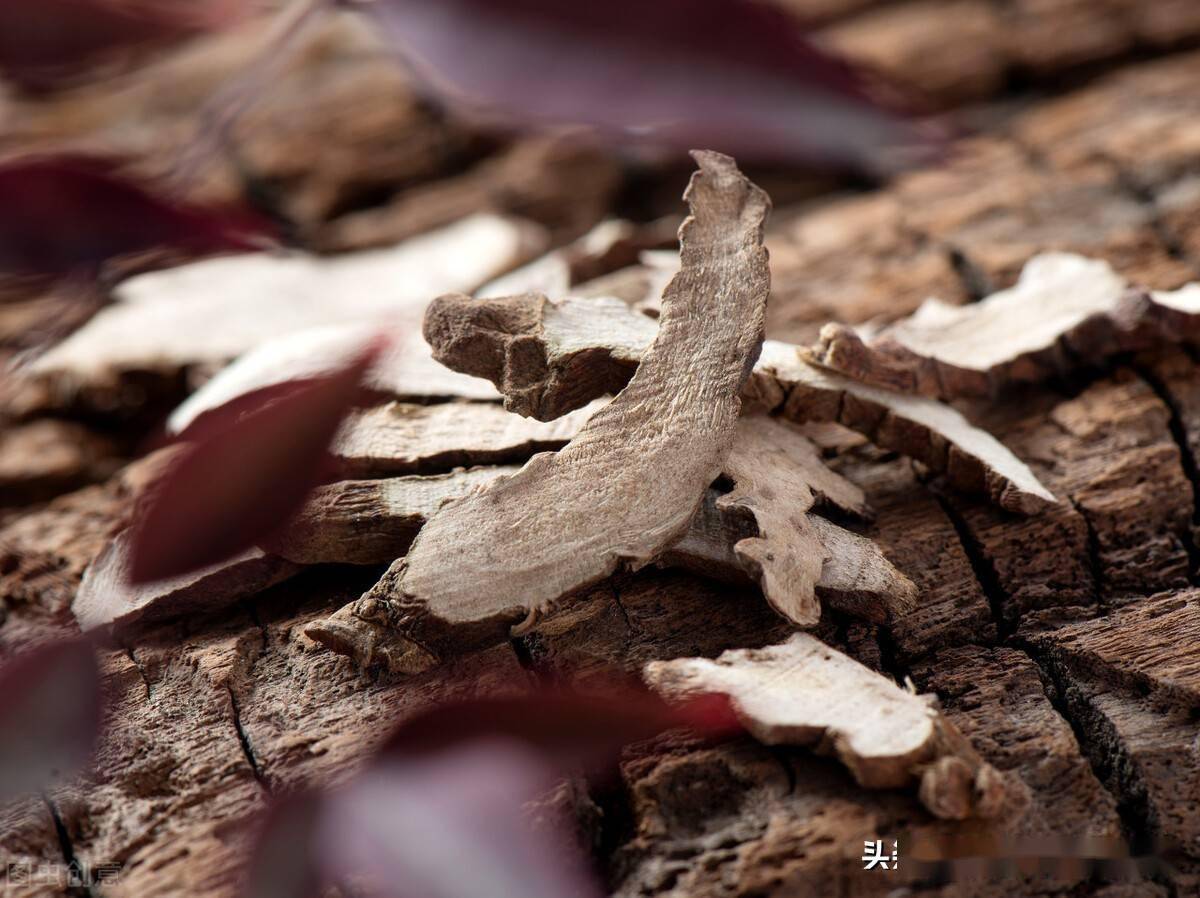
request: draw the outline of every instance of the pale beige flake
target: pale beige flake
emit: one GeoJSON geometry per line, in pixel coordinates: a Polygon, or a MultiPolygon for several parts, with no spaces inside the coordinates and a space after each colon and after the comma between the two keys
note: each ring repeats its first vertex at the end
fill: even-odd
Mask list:
{"type": "Polygon", "coordinates": [[[116,302],[96,315],[89,323],[39,358],[28,370],[35,376],[58,377],[79,386],[108,381],[126,371],[173,371],[189,365],[226,363],[268,340],[310,328],[355,322],[386,322],[396,317],[417,322],[429,299],[448,290],[468,290],[529,258],[545,241],[544,233],[526,223],[490,215],[478,215],[387,249],[354,253],[326,259],[303,255],[246,254],[208,260],[133,277],[116,288],[116,302]]]}
{"type": "Polygon", "coordinates": [[[807,634],[798,633],[782,644],[762,648],[727,651],[715,660],[692,658],[649,662],[643,672],[651,686],[671,699],[714,693],[728,696],[738,718],[754,737],[767,744],[805,746],[837,758],[864,788],[896,788],[919,783],[921,799],[935,815],[953,819],[993,815],[1003,809],[1007,788],[1004,778],[986,764],[947,720],[926,699],[908,691],[807,634]]]}
{"type": "Polygon", "coordinates": [[[1170,292],[1135,291],[1105,262],[1065,253],[1046,253],[1028,261],[1016,285],[973,304],[953,306],[929,299],[916,313],[869,336],[837,323],[824,326],[819,344],[806,352],[811,361],[866,383],[901,391],[943,398],[993,396],[1010,385],[1044,380],[1081,364],[1099,365],[1112,355],[1195,339],[1200,333],[1200,286],[1192,285],[1170,292]]]}

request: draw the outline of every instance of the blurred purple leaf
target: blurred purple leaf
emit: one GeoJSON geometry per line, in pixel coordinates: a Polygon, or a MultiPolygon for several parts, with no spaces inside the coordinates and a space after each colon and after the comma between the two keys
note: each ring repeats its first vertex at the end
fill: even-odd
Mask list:
{"type": "Polygon", "coordinates": [[[180,440],[191,444],[150,488],[149,497],[133,526],[129,582],[138,584],[180,575],[232,557],[256,544],[289,519],[325,473],[328,446],[360,392],[362,380],[380,348],[373,344],[342,369],[317,377],[287,382],[255,391],[208,413],[180,435],[180,440]]]}
{"type": "Polygon", "coordinates": [[[0,273],[57,277],[95,274],[107,260],[164,247],[193,254],[259,248],[252,238],[271,230],[265,222],[243,212],[207,209],[180,203],[154,193],[118,171],[118,160],[77,154],[20,157],[0,163],[0,195],[5,213],[0,218],[0,273]]]}
{"type": "Polygon", "coordinates": [[[314,792],[298,792],[280,799],[270,806],[255,839],[242,891],[248,898],[314,898],[321,894],[324,875],[317,854],[317,829],[324,806],[324,797],[314,792]]]}
{"type": "Polygon", "coordinates": [[[554,785],[555,777],[539,756],[517,744],[493,741],[466,744],[435,755],[379,763],[332,795],[317,829],[316,846],[332,878],[363,876],[373,893],[409,898],[588,898],[602,894],[569,841],[533,827],[522,808],[554,785]]]}
{"type": "Polygon", "coordinates": [[[381,754],[399,757],[412,757],[439,752],[457,744],[482,739],[503,739],[532,748],[559,769],[598,768],[615,760],[625,745],[652,737],[669,729],[688,728],[708,736],[722,736],[741,731],[725,697],[703,696],[672,706],[644,688],[630,683],[612,684],[605,694],[582,694],[561,690],[546,690],[526,696],[492,698],[439,705],[402,723],[386,742],[381,754]]]}
{"type": "Polygon", "coordinates": [[[287,798],[270,813],[257,842],[243,893],[249,898],[315,898],[329,884],[348,880],[372,895],[401,898],[592,898],[601,894],[570,840],[533,826],[523,807],[552,788],[557,778],[542,757],[514,742],[486,741],[455,745],[446,751],[405,759],[383,758],[344,785],[324,795],[304,795],[287,798]]]}
{"type": "Polygon", "coordinates": [[[928,156],[939,145],[931,133],[910,121],[877,82],[810,43],[789,13],[763,0],[614,0],[602,3],[555,0],[364,0],[360,7],[374,16],[397,49],[430,84],[476,107],[529,124],[589,124],[611,134],[648,136],[652,142],[676,149],[709,148],[760,161],[812,161],[839,166],[887,169],[928,156]]]}
{"type": "Polygon", "coordinates": [[[98,62],[115,51],[168,43],[192,34],[228,26],[242,18],[246,0],[68,0],[40,0],[22,3],[9,0],[0,4],[0,72],[22,86],[35,89],[48,88],[98,62]]]}
{"type": "Polygon", "coordinates": [[[33,649],[0,668],[0,803],[25,793],[41,791],[58,779],[76,773],[90,758],[98,737],[102,719],[102,694],[99,671],[92,647],[82,639],[52,643],[33,649]]]}

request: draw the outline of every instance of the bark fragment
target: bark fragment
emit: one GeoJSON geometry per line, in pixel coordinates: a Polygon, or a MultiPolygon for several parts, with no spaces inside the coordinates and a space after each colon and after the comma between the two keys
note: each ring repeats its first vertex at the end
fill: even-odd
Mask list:
{"type": "MultiPolygon", "coordinates": [[[[365,598],[335,615],[337,625],[354,627],[355,607],[366,605],[376,619],[381,605],[387,628],[401,628],[434,654],[501,639],[509,625],[612,573],[624,563],[636,568],[649,563],[684,532],[732,447],[741,408],[740,393],[760,347],[770,277],[761,238],[769,204],[765,194],[742,176],[730,158],[706,152],[695,154],[700,167],[686,194],[693,215],[682,226],[683,268],[667,290],[660,334],[620,397],[595,414],[563,451],[537,456],[517,474],[443,508],[420,533],[405,560],[396,564],[365,598]]],[[[318,627],[309,634],[322,640],[318,627]]]]}
{"type": "Polygon", "coordinates": [[[1097,364],[1118,353],[1151,348],[1200,336],[1200,285],[1189,285],[1175,291],[1147,292],[1134,289],[1104,261],[1066,253],[1046,253],[1028,261],[1016,285],[971,305],[951,306],[931,298],[911,316],[867,337],[844,325],[833,323],[822,329],[820,343],[807,353],[812,361],[866,383],[895,390],[943,398],[993,396],[1011,384],[1042,381],[1078,363],[1097,364]]]}
{"type": "Polygon", "coordinates": [[[423,525],[446,500],[467,495],[502,476],[517,473],[519,467],[478,467],[436,476],[413,476],[376,480],[350,480],[319,487],[311,494],[303,508],[283,529],[263,544],[272,553],[299,564],[337,563],[358,564],[390,563],[404,554],[423,525]]]}
{"type": "Polygon", "coordinates": [[[242,597],[254,594],[295,574],[300,567],[277,556],[271,555],[258,548],[252,548],[232,558],[181,576],[135,586],[128,583],[131,558],[130,531],[123,531],[107,544],[85,572],[72,604],[72,609],[83,630],[90,630],[110,626],[118,633],[134,626],[192,612],[203,613],[219,610],[242,597]]]}
{"type": "Polygon", "coordinates": [[[725,652],[716,660],[692,658],[650,662],[643,673],[653,687],[671,698],[710,691],[729,695],[740,720],[758,740],[768,744],[814,746],[818,753],[834,755],[848,768],[858,783],[869,788],[896,788],[918,782],[921,801],[934,815],[952,820],[1001,813],[1008,795],[1004,777],[982,760],[953,726],[926,699],[909,692],[807,634],[797,633],[781,645],[725,652]]]}
{"type": "MultiPolygon", "coordinates": [[[[654,336],[655,323],[615,300],[571,298],[555,301],[533,293],[521,296],[479,301],[460,296],[440,296],[427,310],[424,329],[436,359],[451,368],[491,379],[505,396],[506,408],[544,420],[561,415],[593,398],[622,388],[654,336]]],[[[1007,510],[1028,514],[1056,501],[1024,463],[984,430],[974,427],[955,409],[924,397],[903,395],[861,383],[806,363],[793,345],[767,340],[744,393],[751,402],[791,421],[836,422],[862,433],[881,447],[902,452],[946,477],[957,489],[985,495],[1007,510]]]]}
{"type": "Polygon", "coordinates": [[[523,460],[538,451],[557,450],[567,443],[605,401],[599,400],[552,422],[540,422],[512,414],[495,405],[482,403],[449,403],[434,405],[415,405],[395,402],[351,413],[331,448],[341,473],[349,478],[370,478],[448,469],[455,466],[485,464],[523,460]]]}

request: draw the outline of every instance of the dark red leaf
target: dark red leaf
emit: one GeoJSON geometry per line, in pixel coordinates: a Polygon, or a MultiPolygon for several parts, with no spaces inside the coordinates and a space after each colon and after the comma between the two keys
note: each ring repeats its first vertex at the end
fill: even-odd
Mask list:
{"type": "Polygon", "coordinates": [[[92,647],[81,639],[48,644],[30,651],[0,669],[0,803],[21,794],[43,790],[58,778],[74,774],[90,757],[98,737],[102,718],[102,693],[98,668],[92,647]]]}
{"type": "Polygon", "coordinates": [[[461,745],[435,755],[378,763],[332,796],[318,827],[316,848],[332,878],[363,877],[372,893],[407,898],[597,898],[602,892],[588,874],[576,847],[560,835],[561,828],[535,828],[522,808],[554,785],[555,777],[538,755],[515,743],[480,742],[461,745]]]}
{"type": "Polygon", "coordinates": [[[799,159],[887,169],[937,146],[927,133],[912,124],[882,92],[878,84],[808,42],[794,19],[777,5],[760,0],[613,0],[604,3],[555,0],[375,0],[362,6],[376,17],[391,41],[430,82],[473,105],[527,123],[585,123],[611,133],[643,135],[676,149],[710,148],[750,159],[793,162],[799,159]]]}
{"type": "Polygon", "coordinates": [[[286,799],[272,810],[258,839],[243,893],[249,898],[314,898],[331,884],[347,881],[363,886],[370,895],[406,898],[592,898],[600,894],[575,846],[548,827],[535,828],[522,807],[554,786],[555,775],[540,756],[515,743],[490,741],[456,745],[443,752],[404,759],[381,759],[340,788],[321,796],[307,795],[286,799]]]}
{"type": "Polygon", "coordinates": [[[287,796],[270,806],[256,837],[242,892],[249,898],[316,898],[321,894],[324,875],[317,854],[318,839],[317,830],[324,807],[324,796],[314,793],[302,792],[287,796]]]}
{"type": "Polygon", "coordinates": [[[383,753],[401,757],[434,753],[459,743],[489,738],[516,741],[535,749],[560,768],[599,767],[615,759],[623,746],[675,728],[688,728],[708,736],[721,736],[742,731],[724,696],[704,696],[673,706],[641,687],[626,684],[601,694],[587,695],[561,690],[544,691],[527,696],[475,700],[438,706],[402,723],[387,741],[383,753]]]}
{"type": "Polygon", "coordinates": [[[0,69],[7,78],[29,88],[46,88],[98,62],[113,51],[166,43],[196,33],[222,27],[240,19],[246,5],[244,0],[62,0],[38,0],[34,2],[0,2],[0,69]]]}
{"type": "Polygon", "coordinates": [[[0,163],[0,199],[5,213],[0,217],[0,273],[43,276],[92,275],[108,260],[164,247],[197,255],[222,251],[258,248],[252,237],[271,231],[268,224],[245,212],[206,209],[179,203],[158,195],[117,172],[119,162],[107,158],[66,154],[22,157],[0,163]]]}
{"type": "Polygon", "coordinates": [[[323,475],[329,446],[341,422],[360,393],[360,383],[379,349],[373,345],[347,366],[328,375],[271,386],[242,397],[204,416],[179,436],[190,445],[151,488],[149,497],[134,524],[129,579],[135,584],[177,576],[233,556],[256,544],[289,519],[323,475]]]}

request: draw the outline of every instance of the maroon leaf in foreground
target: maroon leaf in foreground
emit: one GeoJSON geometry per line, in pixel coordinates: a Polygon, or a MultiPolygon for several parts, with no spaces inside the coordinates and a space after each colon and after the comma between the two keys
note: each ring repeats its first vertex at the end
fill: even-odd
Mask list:
{"type": "Polygon", "coordinates": [[[328,446],[359,393],[361,381],[379,349],[373,345],[347,366],[328,375],[278,384],[249,394],[207,414],[179,436],[191,444],[150,489],[150,495],[134,525],[129,582],[137,584],[187,573],[230,557],[256,544],[285,522],[297,510],[324,473],[328,446]]]}
{"type": "Polygon", "coordinates": [[[118,172],[118,160],[75,154],[20,157],[0,163],[0,201],[5,212],[0,217],[0,273],[43,276],[94,275],[107,260],[164,247],[193,254],[258,248],[251,238],[269,231],[267,223],[243,212],[207,209],[176,202],[158,195],[118,172]]]}
{"type": "Polygon", "coordinates": [[[463,742],[498,738],[527,745],[560,769],[595,768],[616,759],[622,747],[674,728],[687,728],[708,736],[722,736],[742,731],[724,696],[704,696],[673,706],[639,686],[623,685],[605,695],[583,695],[567,691],[545,691],[526,696],[486,699],[441,705],[407,720],[392,734],[381,753],[404,758],[433,753],[463,742]]]}
{"type": "Polygon", "coordinates": [[[243,0],[70,0],[38,0],[34,2],[0,2],[0,71],[11,80],[30,88],[46,88],[96,62],[113,51],[170,42],[194,33],[220,28],[238,20],[246,4],[243,0]]]}
{"type": "Polygon", "coordinates": [[[0,803],[22,794],[43,790],[57,778],[74,774],[90,757],[98,737],[102,718],[102,696],[99,672],[92,647],[81,639],[53,643],[31,650],[0,669],[0,803]]]}
{"type": "Polygon", "coordinates": [[[381,893],[399,898],[588,898],[601,895],[573,845],[546,826],[536,831],[522,807],[548,790],[556,780],[539,756],[517,744],[492,741],[467,744],[427,757],[380,763],[333,795],[319,823],[317,847],[333,877],[361,876],[381,893]]]}
{"type": "Polygon", "coordinates": [[[554,786],[554,774],[541,757],[515,742],[485,741],[460,744],[432,755],[379,761],[343,786],[323,796],[300,796],[286,800],[270,816],[259,838],[244,892],[247,898],[316,898],[328,884],[346,880],[366,886],[368,894],[401,898],[589,898],[601,895],[576,847],[544,826],[536,830],[522,808],[554,786]]]}
{"type": "Polygon", "coordinates": [[[362,7],[374,15],[398,50],[432,83],[478,107],[528,123],[584,123],[616,134],[646,134],[655,142],[679,149],[706,147],[747,159],[792,162],[804,160],[883,170],[928,154],[937,143],[883,100],[879,87],[844,63],[808,43],[792,16],[765,0],[617,0],[598,3],[555,0],[373,0],[362,7]]]}
{"type": "Polygon", "coordinates": [[[564,774],[614,761],[624,745],[684,726],[706,735],[724,735],[740,730],[723,696],[671,706],[639,686],[611,682],[603,695],[583,695],[555,689],[526,696],[466,701],[438,706],[400,724],[369,767],[344,786],[324,796],[297,796],[276,807],[258,841],[246,893],[257,898],[307,898],[318,893],[319,884],[366,875],[373,893],[406,898],[566,898],[599,894],[571,842],[555,835],[569,827],[534,826],[522,806],[547,794],[564,774]]]}

